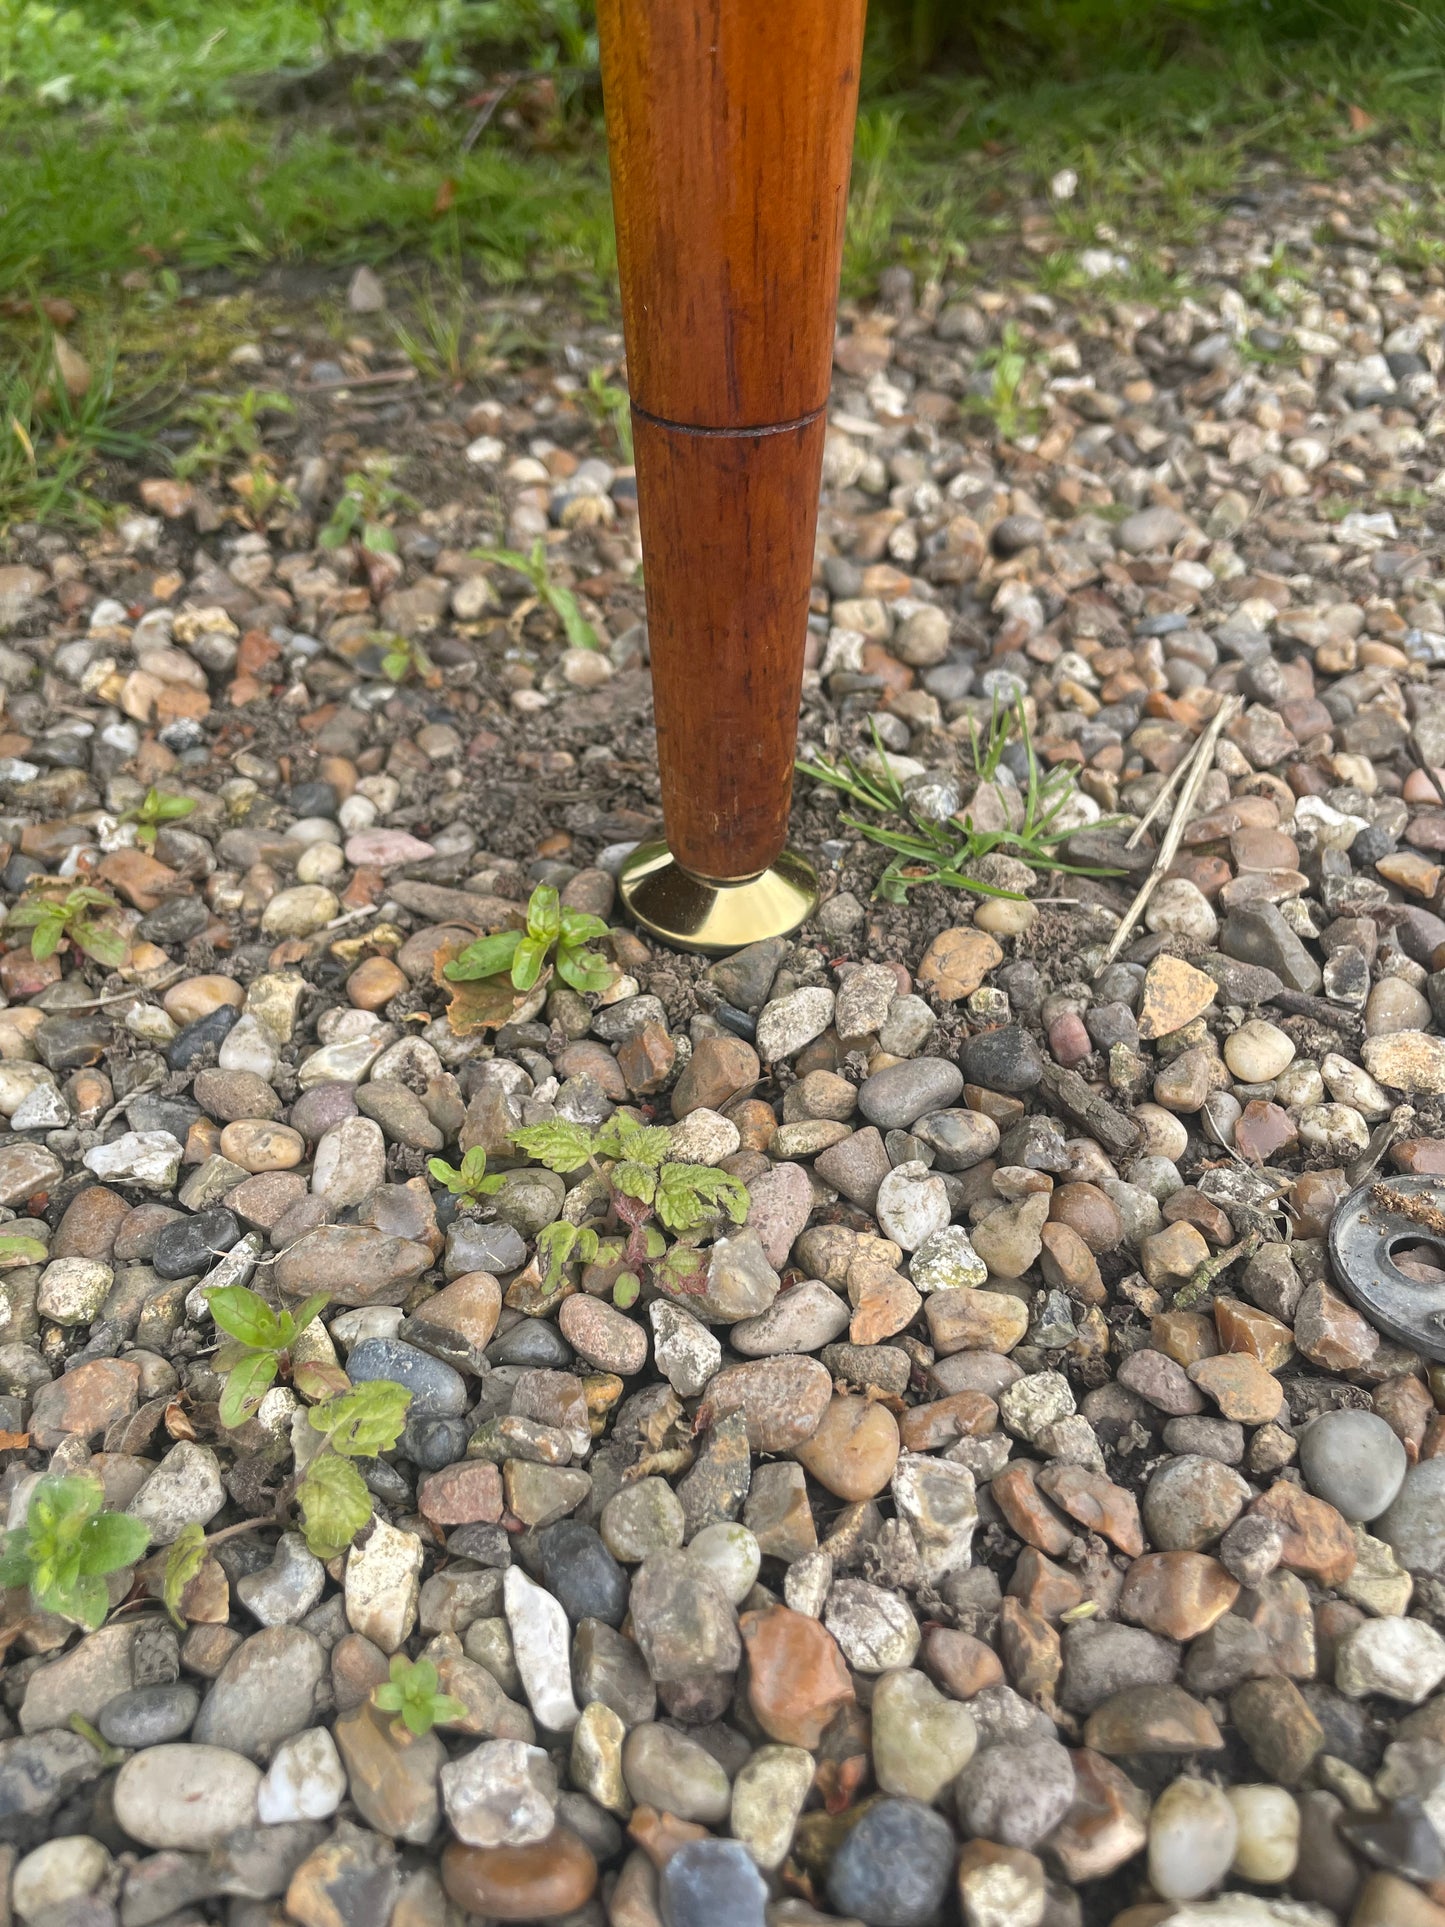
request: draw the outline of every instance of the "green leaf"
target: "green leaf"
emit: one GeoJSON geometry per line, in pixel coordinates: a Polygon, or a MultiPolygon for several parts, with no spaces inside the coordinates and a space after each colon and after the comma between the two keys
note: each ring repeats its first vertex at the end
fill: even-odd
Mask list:
{"type": "Polygon", "coordinates": [[[588,1163],[593,1151],[592,1133],[584,1126],[561,1120],[549,1120],[536,1125],[524,1127],[510,1134],[512,1143],[550,1170],[565,1176],[588,1163]]]}
{"type": "Polygon", "coordinates": [[[327,1451],[314,1459],[297,1487],[297,1498],[302,1512],[303,1528],[309,1549],[319,1558],[330,1559],[346,1549],[367,1525],[372,1517],[372,1499],[361,1477],[349,1460],[327,1451]]]}
{"type": "Polygon", "coordinates": [[[487,1155],[484,1147],[477,1146],[465,1151],[460,1169],[460,1174],[467,1188],[473,1190],[480,1186],[486,1175],[487,1155]]]}
{"type": "Polygon", "coordinates": [[[404,1386],[380,1379],[357,1386],[349,1393],[312,1408],[309,1414],[311,1427],[329,1437],[334,1451],[349,1457],[372,1457],[394,1447],[404,1427],[412,1395],[404,1386]]]}
{"type": "Polygon", "coordinates": [[[372,1703],[380,1710],[393,1713],[401,1712],[404,1700],[403,1687],[389,1680],[374,1687],[371,1695],[372,1703]]]}
{"type": "Polygon", "coordinates": [[[509,969],[522,938],[522,932],[507,931],[469,943],[444,968],[444,976],[451,981],[473,981],[501,974],[509,969]]]}
{"type": "Polygon", "coordinates": [[[32,1555],[29,1534],[25,1527],[5,1532],[0,1549],[0,1588],[12,1588],[29,1584],[32,1572],[32,1555]]]}
{"type": "Polygon", "coordinates": [[[292,1374],[292,1386],[299,1396],[312,1403],[318,1403],[346,1393],[351,1389],[351,1382],[344,1370],[337,1364],[306,1360],[295,1365],[292,1374]]]}
{"type": "Polygon", "coordinates": [[[624,1272],[615,1280],[612,1297],[614,1305],[619,1309],[626,1310],[636,1303],[640,1293],[640,1281],[635,1273],[624,1272]]]}
{"type": "Polygon", "coordinates": [[[564,982],[580,993],[604,991],[612,983],[616,975],[615,968],[600,953],[574,949],[564,942],[558,949],[557,969],[564,982]]]}
{"type": "Polygon", "coordinates": [[[657,1190],[658,1174],[652,1169],[628,1158],[614,1164],[609,1176],[609,1181],[615,1191],[649,1205],[653,1205],[657,1190]]]}
{"type": "Polygon", "coordinates": [[[689,1231],[703,1224],[721,1208],[733,1222],[740,1223],[746,1218],[749,1203],[748,1191],[740,1180],[712,1167],[668,1162],[658,1174],[656,1209],[663,1224],[673,1231],[689,1231]]]}
{"type": "Polygon", "coordinates": [[[147,800],[148,805],[154,799],[154,819],[161,822],[183,819],[197,808],[195,799],[151,790],[147,800]]]}
{"type": "Polygon", "coordinates": [[[68,1533],[73,1539],[87,1520],[99,1516],[104,1504],[104,1492],[99,1478],[92,1474],[50,1476],[40,1481],[31,1497],[28,1520],[31,1537],[38,1545],[43,1537],[57,1539],[68,1533]]]}
{"type": "Polygon", "coordinates": [[[292,1316],[293,1320],[293,1338],[312,1324],[329,1302],[330,1294],[322,1291],[309,1296],[292,1316]]]}
{"type": "Polygon", "coordinates": [[[532,891],[527,907],[527,934],[548,946],[558,938],[561,930],[561,910],[560,895],[555,887],[539,884],[532,891]]]}
{"type": "Polygon", "coordinates": [[[439,1676],[435,1665],[429,1660],[421,1657],[409,1667],[406,1680],[407,1690],[416,1697],[429,1697],[436,1693],[439,1683],[439,1676]]]}
{"type": "Polygon", "coordinates": [[[163,1600],[167,1610],[178,1627],[186,1624],[179,1608],[184,1590],[200,1572],[208,1555],[204,1529],[198,1522],[188,1522],[168,1549],[163,1577],[163,1600]]]}
{"type": "Polygon", "coordinates": [[[238,1285],[210,1288],[205,1295],[215,1323],[220,1329],[246,1346],[257,1349],[280,1348],[281,1330],[278,1314],[261,1296],[247,1287],[238,1285]]]}
{"type": "Polygon", "coordinates": [[[385,525],[367,522],[363,524],[362,544],[364,548],[374,553],[395,554],[398,547],[397,540],[392,530],[385,525]]]}
{"type": "Polygon", "coordinates": [[[71,938],[83,952],[109,968],[116,968],[123,962],[129,947],[127,939],[117,931],[104,924],[88,921],[72,923],[70,931],[71,938]]]}
{"type": "Polygon", "coordinates": [[[452,1195],[461,1195],[466,1191],[466,1185],[460,1170],[441,1158],[435,1157],[428,1160],[427,1171],[434,1181],[441,1185],[452,1195]]]}
{"type": "Polygon", "coordinates": [[[514,955],[511,968],[511,981],[515,989],[526,992],[536,985],[546,959],[548,944],[544,939],[527,936],[521,939],[514,955]]]}
{"type": "Polygon", "coordinates": [[[548,582],[546,598],[562,622],[567,641],[571,647],[595,650],[600,649],[600,642],[596,631],[582,614],[576,597],[571,590],[561,585],[548,582]]]}
{"type": "Polygon", "coordinates": [[[269,1351],[254,1351],[245,1356],[229,1371],[218,1409],[219,1422],[227,1429],[235,1429],[254,1416],[265,1394],[277,1377],[279,1365],[276,1355],[269,1351]]]}
{"type": "Polygon", "coordinates": [[[105,1620],[109,1607],[108,1592],[103,1578],[90,1575],[61,1580],[35,1590],[35,1602],[41,1609],[69,1619],[89,1630],[96,1630],[105,1620]]]}
{"type": "Polygon", "coordinates": [[[83,1575],[105,1575],[135,1564],[144,1556],[150,1541],[150,1531],[142,1520],[118,1512],[107,1512],[87,1523],[79,1539],[79,1569],[83,1575]]]}
{"type": "Polygon", "coordinates": [[[434,1696],[431,1706],[433,1723],[453,1723],[467,1718],[471,1709],[462,1701],[450,1695],[439,1693],[434,1696]]]}
{"type": "Polygon", "coordinates": [[[37,922],[33,931],[31,943],[32,957],[37,961],[42,961],[50,957],[57,949],[64,931],[64,920],[56,915],[37,922]]]}
{"type": "Polygon", "coordinates": [[[542,1229],[538,1234],[536,1243],[537,1257],[545,1265],[543,1283],[547,1291],[553,1290],[560,1284],[564,1268],[572,1254],[579,1237],[578,1227],[565,1220],[557,1220],[542,1229]]]}

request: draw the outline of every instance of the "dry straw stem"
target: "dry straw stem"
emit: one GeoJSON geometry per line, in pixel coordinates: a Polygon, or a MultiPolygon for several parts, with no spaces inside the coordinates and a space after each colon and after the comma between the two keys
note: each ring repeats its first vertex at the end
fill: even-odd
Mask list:
{"type": "MultiPolygon", "coordinates": [[[[1239,697],[1229,697],[1224,701],[1179,769],[1188,773],[1154,864],[1116,930],[1095,973],[1096,977],[1116,958],[1138,921],[1155,889],[1174,860],[1201,784],[1211,764],[1215,746],[1223,729],[1242,706],[1239,697]]],[[[1149,822],[1147,816],[1139,831],[1149,822]]]]}

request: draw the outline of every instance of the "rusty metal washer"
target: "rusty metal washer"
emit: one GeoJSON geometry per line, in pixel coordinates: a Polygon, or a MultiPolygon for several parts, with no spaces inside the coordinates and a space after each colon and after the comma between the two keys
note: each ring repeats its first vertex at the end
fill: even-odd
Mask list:
{"type": "MultiPolygon", "coordinates": [[[[1351,1192],[1337,1208],[1330,1225],[1328,1245],[1332,1269],[1340,1289],[1381,1332],[1435,1359],[1445,1359],[1445,1284],[1427,1284],[1406,1275],[1394,1262],[1393,1253],[1408,1243],[1445,1247],[1440,1226],[1386,1207],[1373,1195],[1381,1180],[1374,1177],[1351,1192]]],[[[1445,1189],[1435,1177],[1401,1175],[1384,1180],[1382,1187],[1431,1207],[1445,1220],[1445,1189]]]]}

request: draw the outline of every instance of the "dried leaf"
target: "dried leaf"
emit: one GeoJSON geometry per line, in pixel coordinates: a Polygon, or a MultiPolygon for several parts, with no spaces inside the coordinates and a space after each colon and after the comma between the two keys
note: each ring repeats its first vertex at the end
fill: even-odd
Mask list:
{"type": "Polygon", "coordinates": [[[464,1036],[485,1030],[498,1029],[515,1018],[517,1014],[549,980],[552,974],[550,968],[543,970],[532,989],[525,992],[517,991],[507,976],[454,983],[444,976],[445,965],[460,953],[458,948],[442,948],[435,956],[433,978],[449,994],[448,1019],[454,1035],[464,1036]]]}

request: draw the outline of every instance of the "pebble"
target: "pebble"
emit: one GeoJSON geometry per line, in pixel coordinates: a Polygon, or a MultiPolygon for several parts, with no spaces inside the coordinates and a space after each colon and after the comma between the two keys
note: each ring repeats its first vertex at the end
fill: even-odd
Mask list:
{"type": "Polygon", "coordinates": [[[827,1877],[828,1895],[839,1914],[863,1921],[867,1927],[926,1927],[939,1909],[952,1874],[955,1849],[948,1823],[929,1807],[913,1800],[883,1798],[868,1808],[844,1838],[829,1864],[827,1877]]]}
{"type": "Polygon", "coordinates": [[[231,1833],[255,1825],[261,1770],[240,1753],[210,1744],[170,1744],[153,1746],[132,1755],[120,1768],[112,1794],[116,1823],[137,1843],[155,1849],[180,1848],[195,1853],[218,1847],[231,1833]]]}
{"type": "Polygon", "coordinates": [[[1310,1490],[1351,1520],[1378,1520],[1398,1496],[1407,1474],[1408,1460],[1403,1444],[1383,1419],[1370,1411],[1342,1409],[1322,1414],[1305,1428],[1299,1441],[1300,1469],[1310,1490]]]}
{"type": "Polygon", "coordinates": [[[1227,1792],[1208,1782],[1181,1775],[1163,1789],[1150,1814],[1148,1834],[1148,1867],[1151,1886],[1168,1901],[1195,1900],[1220,1884],[1230,1872],[1239,1842],[1239,1820],[1227,1792]]]}

